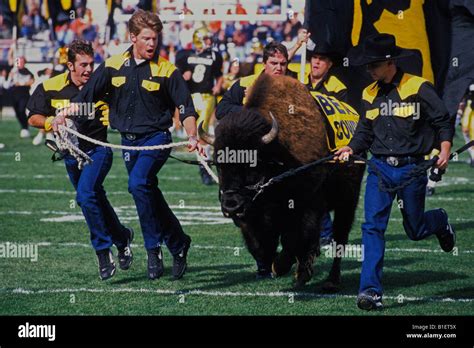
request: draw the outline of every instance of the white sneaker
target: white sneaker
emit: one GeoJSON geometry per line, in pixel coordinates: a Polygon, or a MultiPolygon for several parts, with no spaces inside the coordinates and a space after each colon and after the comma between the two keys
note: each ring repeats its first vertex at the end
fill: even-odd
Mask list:
{"type": "Polygon", "coordinates": [[[46,134],[46,138],[47,140],[51,140],[53,141],[55,140],[54,133],[52,132],[47,132],[46,134]]]}
{"type": "Polygon", "coordinates": [[[32,144],[35,146],[37,146],[41,144],[44,136],[43,132],[39,131],[37,135],[33,138],[32,144]]]}
{"type": "Polygon", "coordinates": [[[5,146],[5,144],[1,143],[0,144],[0,149],[3,149],[5,146]]]}
{"type": "Polygon", "coordinates": [[[20,132],[20,138],[26,138],[30,137],[30,133],[28,129],[22,129],[20,132]]]}

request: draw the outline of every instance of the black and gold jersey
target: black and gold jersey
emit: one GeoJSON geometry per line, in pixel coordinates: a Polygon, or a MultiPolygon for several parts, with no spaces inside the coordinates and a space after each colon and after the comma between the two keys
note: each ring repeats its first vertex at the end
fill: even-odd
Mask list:
{"type": "Polygon", "coordinates": [[[187,82],[189,89],[192,94],[197,93],[204,93],[211,94],[216,80],[223,75],[222,71],[223,61],[221,54],[215,51],[211,48],[209,48],[199,53],[192,50],[188,50],[180,52],[177,57],[176,64],[181,73],[188,71],[192,73],[191,79],[187,82]]]}
{"type": "Polygon", "coordinates": [[[312,84],[308,76],[307,78],[308,80],[306,86],[310,92],[318,92],[330,96],[334,97],[340,101],[347,102],[347,88],[343,82],[335,76],[328,73],[320,82],[316,84],[312,84]]]}
{"type": "Polygon", "coordinates": [[[226,91],[222,99],[218,104],[216,110],[216,118],[220,119],[229,114],[233,113],[237,113],[241,111],[246,101],[246,92],[249,87],[253,85],[260,75],[261,74],[254,74],[249,76],[243,77],[234,83],[229,90],[226,91]]]}
{"type": "Polygon", "coordinates": [[[432,84],[424,78],[405,73],[399,69],[390,83],[376,81],[364,89],[362,98],[364,111],[359,122],[354,136],[349,145],[356,153],[368,150],[374,155],[385,156],[420,156],[428,154],[443,141],[452,141],[455,126],[451,120],[444,104],[437,94],[432,84]]]}
{"type": "MultiPolygon", "coordinates": [[[[55,116],[58,111],[63,108],[69,106],[71,99],[79,93],[79,89],[71,80],[69,72],[66,72],[49,79],[38,85],[29,99],[27,106],[27,116],[30,117],[33,115],[38,114],[46,117],[55,116]]],[[[98,117],[90,120],[82,118],[80,119],[71,117],[75,124],[78,132],[94,139],[107,142],[107,127],[103,126],[98,117]]],[[[80,149],[86,152],[97,146],[79,138],[79,145],[80,149]]],[[[91,105],[91,110],[93,110],[91,105]]]]}

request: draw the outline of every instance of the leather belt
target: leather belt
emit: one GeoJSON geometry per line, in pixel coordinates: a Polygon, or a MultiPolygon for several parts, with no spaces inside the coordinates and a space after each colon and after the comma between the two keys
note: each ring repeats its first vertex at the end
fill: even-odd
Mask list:
{"type": "Polygon", "coordinates": [[[144,138],[159,131],[158,130],[156,131],[145,133],[131,133],[125,132],[121,133],[122,137],[126,138],[127,140],[132,141],[138,139],[144,138]]]}
{"type": "Polygon", "coordinates": [[[410,164],[417,164],[423,161],[424,160],[424,156],[375,156],[375,158],[385,162],[389,165],[393,167],[401,167],[410,164]]]}

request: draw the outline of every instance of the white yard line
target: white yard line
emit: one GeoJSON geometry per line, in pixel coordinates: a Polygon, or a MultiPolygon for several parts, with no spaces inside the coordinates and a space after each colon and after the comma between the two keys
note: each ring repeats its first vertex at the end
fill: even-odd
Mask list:
{"type": "MultiPolygon", "coordinates": [[[[29,242],[37,245],[43,247],[74,247],[89,248],[92,246],[90,244],[73,242],[55,243],[42,241],[40,242],[29,242]]],[[[415,248],[386,248],[385,251],[387,252],[412,253],[446,253],[439,249],[415,248]]],[[[199,249],[205,249],[226,250],[245,249],[245,246],[230,246],[210,245],[206,245],[192,244],[190,248],[199,249]]],[[[458,253],[470,254],[474,254],[474,250],[466,250],[458,249],[458,253]]],[[[131,246],[134,247],[142,247],[142,245],[132,243],[131,246]]],[[[330,247],[323,247],[322,250],[323,254],[325,249],[330,247]]],[[[12,241],[9,242],[13,243],[12,241]]]]}
{"type": "MultiPolygon", "coordinates": [[[[450,216],[449,220],[450,222],[454,221],[459,222],[474,222],[474,219],[464,218],[451,218],[450,216]]],[[[389,222],[403,222],[403,219],[401,218],[394,218],[390,217],[389,222]]],[[[365,222],[364,221],[366,220],[363,218],[359,217],[354,220],[359,221],[365,222]]]]}
{"type": "MultiPolygon", "coordinates": [[[[15,193],[38,194],[52,194],[71,195],[75,195],[76,193],[75,191],[63,190],[39,189],[0,189],[0,193],[15,193]]],[[[215,196],[217,199],[217,192],[195,192],[173,191],[162,191],[166,195],[174,195],[197,196],[215,196]]],[[[109,191],[106,195],[130,195],[129,191],[109,191]]]]}
{"type": "MultiPolygon", "coordinates": [[[[180,207],[182,206],[170,205],[179,219],[196,222],[198,225],[200,221],[227,224],[233,223],[231,219],[225,218],[222,216],[220,212],[212,212],[215,211],[219,211],[220,207],[211,206],[209,207],[188,206],[180,207]],[[196,212],[185,211],[189,209],[199,209],[202,211],[196,212]],[[206,211],[206,209],[212,210],[214,211],[206,211]]],[[[9,210],[7,211],[0,211],[0,215],[32,215],[36,214],[45,215],[51,214],[58,215],[63,215],[65,216],[46,218],[41,218],[40,221],[47,222],[69,222],[82,221],[84,218],[80,212],[75,213],[60,211],[21,211],[9,210]]],[[[136,221],[138,218],[134,212],[132,216],[123,216],[121,207],[115,208],[120,218],[125,220],[123,221],[136,221]]],[[[450,218],[450,221],[459,222],[474,222],[474,219],[464,218],[450,218]]],[[[402,222],[403,218],[390,218],[390,222],[402,222]]],[[[354,219],[359,222],[365,222],[364,218],[359,217],[359,218],[354,219]]],[[[129,208],[135,212],[134,207],[129,208]]]]}
{"type": "Polygon", "coordinates": [[[32,215],[37,214],[46,215],[51,214],[58,215],[62,215],[71,214],[71,212],[61,211],[44,211],[40,210],[36,211],[19,211],[10,210],[6,211],[0,211],[0,215],[32,215]]]}
{"type": "MultiPolygon", "coordinates": [[[[356,295],[321,294],[304,292],[249,292],[227,291],[208,291],[196,289],[192,290],[145,289],[143,288],[119,288],[109,289],[87,288],[40,289],[34,290],[29,289],[18,288],[16,289],[0,289],[0,294],[34,295],[66,293],[100,293],[104,294],[117,293],[142,293],[162,295],[191,295],[217,297],[261,297],[274,298],[281,297],[285,298],[294,297],[307,297],[321,299],[336,299],[340,298],[349,299],[357,299],[356,295]]],[[[383,296],[387,300],[400,301],[400,300],[412,302],[420,301],[427,302],[444,302],[467,303],[473,302],[474,298],[427,297],[408,297],[403,296],[403,298],[400,296],[383,296]]]]}
{"type": "MultiPolygon", "coordinates": [[[[43,242],[39,242],[37,243],[33,243],[39,246],[46,247],[79,247],[90,248],[91,246],[90,244],[84,243],[71,242],[69,243],[59,243],[43,242]]],[[[192,244],[191,247],[197,249],[228,249],[232,250],[239,249],[243,249],[246,247],[240,246],[228,246],[206,245],[196,245],[192,244]]],[[[134,247],[142,247],[142,245],[140,245],[132,243],[131,246],[134,247]]]]}
{"type": "MultiPolygon", "coordinates": [[[[67,174],[62,175],[56,174],[46,174],[28,175],[6,174],[0,174],[0,179],[22,179],[20,180],[26,179],[30,180],[31,179],[35,180],[54,179],[64,179],[68,180],[69,179],[67,174]]],[[[177,177],[179,176],[159,176],[159,180],[182,181],[198,181],[198,176],[194,177],[190,176],[177,177]]],[[[128,176],[122,175],[109,174],[106,179],[122,179],[126,180],[128,176]]]]}

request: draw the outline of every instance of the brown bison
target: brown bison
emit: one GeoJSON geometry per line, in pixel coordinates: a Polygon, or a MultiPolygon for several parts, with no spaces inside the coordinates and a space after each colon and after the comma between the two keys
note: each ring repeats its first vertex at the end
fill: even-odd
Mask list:
{"type": "MultiPolygon", "coordinates": [[[[214,145],[214,154],[219,177],[221,207],[224,215],[232,218],[235,224],[240,228],[249,251],[257,261],[258,274],[263,275],[271,271],[278,276],[288,273],[296,261],[296,285],[301,286],[312,278],[314,257],[319,255],[320,218],[327,211],[334,211],[333,235],[337,244],[347,244],[349,232],[354,219],[364,167],[360,165],[336,164],[325,164],[271,186],[257,196],[258,185],[292,168],[298,167],[329,155],[324,120],[317,104],[303,85],[295,79],[284,76],[273,77],[262,74],[251,89],[242,112],[226,115],[216,127],[215,139],[211,138],[200,129],[201,137],[214,145]],[[256,165],[222,160],[218,155],[231,150],[252,152],[256,153],[256,165]],[[280,241],[282,246],[281,253],[276,253],[280,241]]],[[[337,291],[340,283],[340,258],[335,258],[328,278],[324,285],[325,290],[337,291]]]]}

